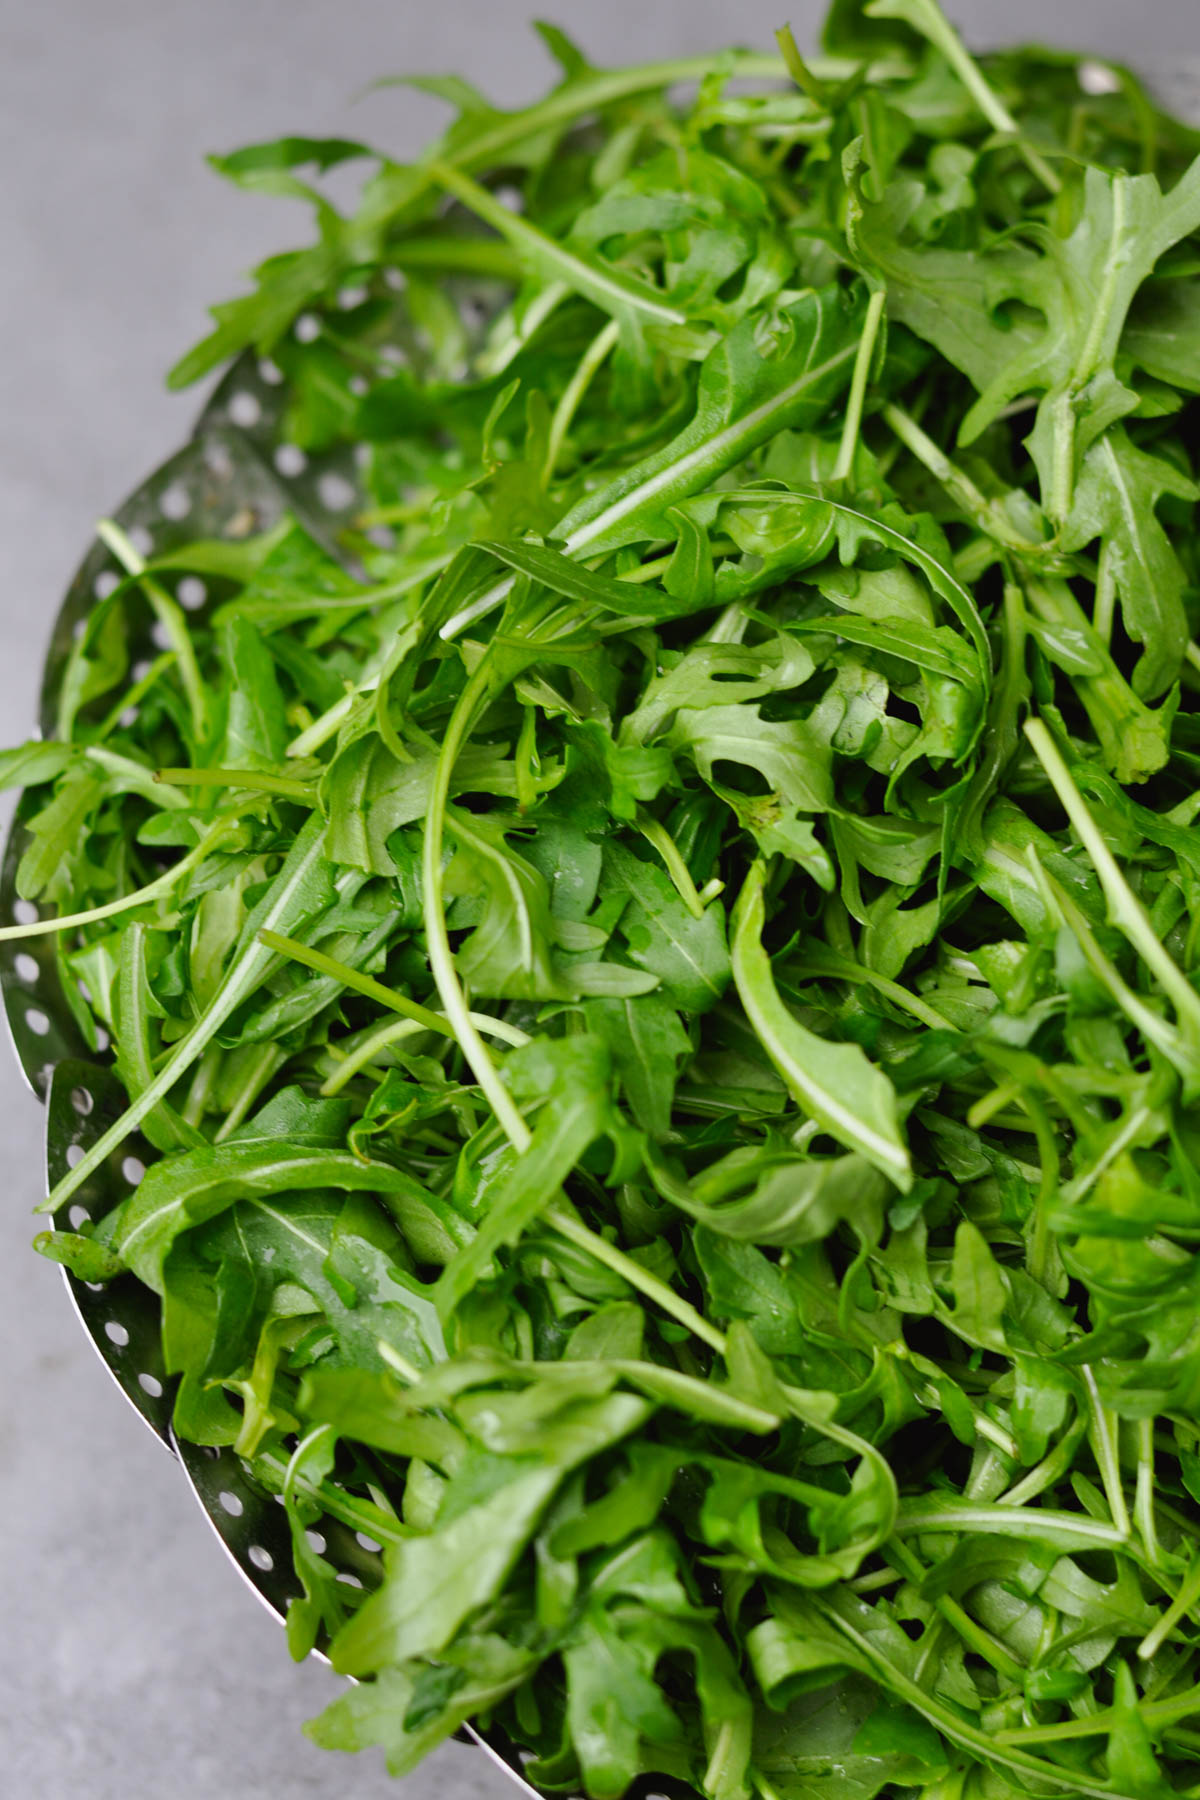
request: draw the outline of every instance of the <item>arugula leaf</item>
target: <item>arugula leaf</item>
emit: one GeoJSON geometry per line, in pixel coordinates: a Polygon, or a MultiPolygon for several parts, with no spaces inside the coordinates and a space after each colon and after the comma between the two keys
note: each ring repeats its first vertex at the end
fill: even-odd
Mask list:
{"type": "Polygon", "coordinates": [[[339,1672],[360,1675],[442,1649],[469,1615],[485,1603],[530,1536],[551,1495],[576,1460],[610,1446],[642,1425],[650,1412],[645,1402],[617,1393],[599,1400],[576,1401],[572,1408],[573,1433],[564,1443],[561,1457],[531,1468],[520,1459],[489,1458],[485,1452],[462,1466],[447,1489],[436,1530],[424,1537],[403,1542],[393,1550],[384,1584],[337,1634],[331,1656],[339,1672]]]}
{"type": "Polygon", "coordinates": [[[1138,448],[1123,429],[1114,426],[1086,453],[1062,541],[1067,549],[1081,549],[1098,536],[1102,538],[1108,573],[1119,597],[1125,629],[1145,649],[1131,675],[1135,692],[1146,699],[1160,696],[1178,677],[1189,636],[1183,601],[1186,575],[1154,510],[1164,493],[1192,502],[1200,497],[1200,489],[1173,465],[1138,448]]]}
{"type": "Polygon", "coordinates": [[[586,1038],[574,1038],[554,1048],[536,1043],[518,1054],[519,1069],[513,1071],[519,1081],[534,1081],[543,1098],[530,1144],[505,1167],[498,1161],[492,1168],[487,1214],[469,1247],[458,1253],[439,1280],[436,1300],[444,1315],[452,1311],[480,1276],[494,1252],[505,1243],[512,1243],[555,1193],[605,1127],[607,1110],[607,1066],[601,1045],[586,1038]]]}
{"type": "Polygon", "coordinates": [[[697,919],[660,868],[639,858],[615,841],[605,846],[601,893],[620,907],[620,929],[633,962],[660,980],[663,998],[689,1012],[702,1012],[716,1003],[724,992],[730,973],[723,914],[708,909],[697,919]]]}
{"type": "Polygon", "coordinates": [[[652,1137],[661,1138],[668,1136],[680,1063],[690,1056],[692,1047],[674,1005],[659,992],[617,999],[592,999],[584,1007],[591,1031],[607,1045],[625,1099],[638,1125],[652,1137]]]}
{"type": "Polygon", "coordinates": [[[826,1042],[807,1030],[788,1011],[779,997],[762,939],[765,911],[763,865],[755,862],[747,876],[735,915],[732,954],[732,974],[748,1017],[800,1106],[841,1142],[858,1151],[905,1191],[912,1181],[909,1156],[896,1124],[894,1094],[887,1077],[871,1065],[858,1045],[826,1042]]]}

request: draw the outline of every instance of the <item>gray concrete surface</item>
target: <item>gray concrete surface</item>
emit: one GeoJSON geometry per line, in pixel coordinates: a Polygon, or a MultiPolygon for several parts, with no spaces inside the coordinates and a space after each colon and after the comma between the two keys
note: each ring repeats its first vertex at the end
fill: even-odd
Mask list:
{"type": "MultiPolygon", "coordinates": [[[[0,15],[0,743],[27,735],[45,633],[93,521],[185,437],[198,398],[165,395],[160,374],[204,328],[203,306],[236,290],[244,267],[308,229],[286,204],[236,194],[203,168],[203,153],[288,131],[369,136],[399,156],[414,151],[439,120],[435,102],[394,88],[351,102],[362,86],[385,72],[459,70],[505,103],[532,96],[548,76],[547,58],[523,22],[532,9],[554,16],[600,61],[625,61],[700,49],[732,39],[764,46],[789,7],[779,0],[435,0],[45,0],[36,8],[8,0],[0,15]]],[[[377,1759],[333,1760],[307,1745],[298,1728],[334,1689],[326,1671],[290,1665],[279,1632],[223,1564],[168,1456],[120,1403],[73,1323],[52,1268],[30,1255],[31,1209],[40,1197],[40,1111],[0,1057],[0,1151],[7,1169],[0,1228],[0,1790],[18,1800],[374,1800],[396,1792],[377,1759]]],[[[1200,55],[1197,0],[951,0],[949,9],[977,43],[1043,35],[1127,57],[1200,55]]],[[[452,1745],[408,1781],[407,1795],[498,1800],[508,1786],[478,1755],[452,1745]]],[[[812,37],[817,0],[796,0],[789,12],[801,42],[812,37]]]]}

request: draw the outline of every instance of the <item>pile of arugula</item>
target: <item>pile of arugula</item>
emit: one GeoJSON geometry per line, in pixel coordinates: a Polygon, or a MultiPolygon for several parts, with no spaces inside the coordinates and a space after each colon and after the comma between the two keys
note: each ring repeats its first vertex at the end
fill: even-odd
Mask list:
{"type": "Polygon", "coordinates": [[[563,79],[538,105],[503,113],[458,79],[425,83],[459,110],[441,143],[409,167],[378,157],[349,217],[295,173],[372,155],[358,143],[287,139],[217,159],[238,184],[311,200],[319,241],[268,262],[173,377],[184,383],[249,350],[286,383],[288,436],[309,453],[354,446],[365,497],[331,554],[299,521],[144,564],[119,530],[104,528],[128,578],[93,610],[67,666],[58,737],[5,755],[4,780],[42,788],[19,884],[53,931],[87,1031],[110,1030],[130,1108],[47,1200],[51,1211],[136,1127],[159,1157],[111,1216],[39,1246],[92,1281],[129,1269],[160,1296],[180,1434],[235,1449],[286,1504],[304,1593],[287,1622],[295,1656],[320,1643],[357,1683],[310,1729],[327,1746],[381,1745],[401,1773],[467,1719],[502,1724],[540,1787],[612,1800],[647,1771],[715,1800],[1161,1796],[1200,1792],[1200,835],[1200,543],[1194,525],[1200,318],[1200,137],[1159,113],[1130,75],[1041,50],[971,60],[931,0],[836,1],[819,60],[746,54],[604,72],[546,27],[563,79]],[[307,1535],[322,1513],[349,1520],[387,1548],[378,1590],[349,1589],[307,1535]],[[131,673],[127,617],[150,600],[162,654],[131,673]],[[172,590],[198,573],[214,604],[189,618],[172,590]]]}

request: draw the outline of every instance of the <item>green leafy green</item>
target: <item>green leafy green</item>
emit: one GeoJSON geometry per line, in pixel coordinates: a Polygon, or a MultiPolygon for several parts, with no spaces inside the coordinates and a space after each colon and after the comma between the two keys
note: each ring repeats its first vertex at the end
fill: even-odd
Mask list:
{"type": "Polygon", "coordinates": [[[178,1435],[231,1450],[286,1510],[295,1574],[287,1641],[357,1679],[309,1729],[328,1748],[380,1747],[399,1775],[468,1722],[498,1728],[546,1793],[692,1793],[710,1800],[1153,1800],[1200,1791],[1200,1045],[1199,654],[1200,136],[1159,111],[1131,73],[1040,50],[972,57],[933,0],[833,0],[819,57],[795,45],[601,71],[554,26],[538,27],[562,77],[543,100],[509,113],[457,77],[414,78],[455,114],[436,146],[406,166],[354,141],[291,136],[212,159],[229,181],[312,208],[316,243],[269,258],[170,377],[182,384],[245,352],[274,359],[273,432],[356,489],[347,510],[143,558],[116,525],[100,531],[122,575],[65,650],[54,737],[0,754],[0,785],[25,787],[13,941],[50,934],[70,1013],[92,1047],[106,1040],[128,1105],[57,1185],[37,1248],[85,1281],[139,1280],[158,1297],[178,1435]],[[137,1129],[154,1154],[134,1190],[94,1221],[69,1203],[137,1129]],[[382,1546],[382,1564],[348,1584],[327,1518],[382,1546]],[[343,212],[322,182],[363,171],[360,200],[343,212]],[[174,588],[203,576],[211,603],[186,611],[174,588]]]}

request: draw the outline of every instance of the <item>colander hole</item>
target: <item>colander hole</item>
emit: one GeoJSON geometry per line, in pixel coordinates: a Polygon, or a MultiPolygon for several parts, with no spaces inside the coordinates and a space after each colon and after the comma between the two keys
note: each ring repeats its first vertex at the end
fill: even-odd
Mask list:
{"type": "Polygon", "coordinates": [[[119,584],[120,578],[114,570],[110,568],[102,571],[97,575],[93,583],[93,591],[98,599],[104,599],[114,591],[119,584]]]}
{"type": "Polygon", "coordinates": [[[45,1036],[49,1032],[50,1024],[48,1016],[38,1008],[31,1008],[26,1011],[25,1022],[31,1032],[38,1036],[45,1036]]]}
{"type": "Polygon", "coordinates": [[[101,1282],[86,1282],[82,1284],[89,1292],[98,1293],[105,1291],[105,1283],[101,1282]]]}
{"type": "Polygon", "coordinates": [[[39,911],[34,903],[25,899],[19,899],[14,903],[13,912],[13,917],[16,923],[23,925],[35,923],[39,918],[39,911]]]}
{"type": "Polygon", "coordinates": [[[342,1571],[338,1573],[336,1578],[339,1583],[361,1590],[364,1587],[362,1581],[355,1575],[346,1571],[342,1571]]]}
{"type": "Polygon", "coordinates": [[[95,1032],[95,1047],[97,1051],[102,1053],[108,1049],[111,1040],[108,1031],[102,1026],[97,1026],[95,1032]]]}
{"type": "Polygon", "coordinates": [[[253,1565],[261,1571],[268,1572],[274,1568],[274,1559],[266,1549],[259,1545],[251,1545],[247,1551],[248,1558],[253,1565]]]}
{"type": "Polygon", "coordinates": [[[320,333],[320,323],[315,315],[308,313],[300,316],[296,321],[294,328],[294,336],[300,343],[311,343],[320,333]]]}
{"type": "Polygon", "coordinates": [[[153,536],[145,525],[134,525],[129,530],[127,534],[132,546],[143,556],[148,556],[153,548],[153,536]]]}
{"type": "Polygon", "coordinates": [[[115,1346],[123,1348],[128,1345],[130,1334],[125,1326],[114,1320],[105,1321],[104,1330],[106,1335],[115,1346]]]}
{"type": "Polygon", "coordinates": [[[27,953],[22,952],[15,957],[15,969],[19,978],[26,982],[32,983],[37,979],[39,972],[39,966],[36,959],[27,953]]]}
{"type": "Polygon", "coordinates": [[[170,520],[181,520],[190,512],[192,504],[191,495],[181,483],[171,483],[159,497],[159,507],[164,517],[170,520]]]}
{"type": "Polygon", "coordinates": [[[228,479],[232,472],[232,461],[228,451],[224,445],[214,442],[205,445],[203,454],[205,466],[213,476],[220,480],[228,479]]]}
{"type": "Polygon", "coordinates": [[[359,1545],[368,1552],[377,1553],[381,1552],[381,1545],[365,1533],[357,1532],[355,1537],[359,1545]]]}
{"type": "Polygon", "coordinates": [[[365,376],[358,374],[349,377],[348,385],[350,392],[359,397],[364,396],[369,390],[369,384],[365,376]]]}
{"type": "Polygon", "coordinates": [[[124,729],[130,729],[139,716],[139,710],[135,705],[125,709],[119,716],[118,724],[124,729]]]}
{"type": "Polygon", "coordinates": [[[323,505],[331,511],[343,511],[353,505],[356,497],[355,491],[351,483],[343,476],[335,471],[327,471],[320,476],[317,484],[319,496],[323,505]]]}
{"type": "Polygon", "coordinates": [[[184,577],[179,583],[176,591],[179,602],[186,610],[193,611],[201,607],[207,597],[207,590],[203,581],[197,577],[189,575],[184,577]]]}
{"type": "Polygon", "coordinates": [[[1077,77],[1081,90],[1088,95],[1096,96],[1109,94],[1119,91],[1121,83],[1114,71],[1101,63],[1089,60],[1081,63],[1078,68],[1077,77]]]}
{"type": "Polygon", "coordinates": [[[243,1502],[238,1496],[227,1490],[222,1490],[218,1496],[219,1504],[228,1515],[235,1518],[241,1516],[244,1510],[243,1502]]]}
{"type": "Polygon", "coordinates": [[[140,659],[132,665],[130,672],[131,680],[135,682],[141,681],[149,672],[152,665],[148,659],[140,659]]]}
{"type": "Polygon", "coordinates": [[[171,646],[171,638],[167,627],[162,621],[156,620],[151,629],[150,634],[152,641],[159,650],[168,650],[171,646]]]}
{"type": "Polygon", "coordinates": [[[344,310],[350,310],[360,305],[367,299],[368,295],[366,287],[362,285],[348,285],[340,290],[337,297],[339,306],[344,310]]]}
{"type": "Polygon", "coordinates": [[[144,1371],[139,1373],[137,1378],[140,1386],[147,1395],[153,1398],[160,1398],[163,1392],[163,1384],[157,1377],[144,1371]]]}
{"type": "Polygon", "coordinates": [[[90,1219],[89,1210],[83,1205],[76,1203],[71,1206],[68,1213],[68,1220],[72,1227],[77,1230],[90,1219]]]}
{"type": "Polygon", "coordinates": [[[321,1554],[325,1551],[327,1544],[325,1537],[318,1531],[309,1528],[305,1534],[310,1547],[316,1554],[321,1554]]]}
{"type": "Polygon", "coordinates": [[[76,1087],[71,1091],[70,1100],[73,1109],[81,1116],[87,1117],[93,1111],[94,1101],[92,1095],[84,1087],[76,1087]]]}
{"type": "Polygon", "coordinates": [[[261,404],[253,393],[244,390],[232,395],[229,405],[229,415],[233,422],[241,428],[253,427],[261,417],[261,404]]]}
{"type": "Polygon", "coordinates": [[[83,1148],[80,1144],[74,1143],[68,1146],[66,1153],[66,1160],[68,1168],[73,1168],[81,1162],[85,1153],[83,1148]]]}
{"type": "Polygon", "coordinates": [[[84,981],[80,980],[76,984],[79,993],[87,1003],[91,1004],[92,996],[90,990],[84,981]]]}
{"type": "Polygon", "coordinates": [[[86,619],[80,618],[75,620],[71,628],[73,640],[77,642],[82,638],[86,629],[86,619]]]}
{"type": "Polygon", "coordinates": [[[139,1158],[131,1155],[124,1158],[121,1166],[123,1178],[133,1186],[139,1185],[145,1174],[145,1166],[139,1158]]]}
{"type": "Polygon", "coordinates": [[[373,455],[371,444],[361,443],[354,447],[353,458],[355,465],[360,469],[365,469],[370,465],[373,455]]]}
{"type": "Polygon", "coordinates": [[[258,372],[261,379],[269,385],[277,385],[283,381],[283,373],[272,360],[265,358],[258,362],[258,372]]]}
{"type": "Polygon", "coordinates": [[[307,458],[304,453],[298,446],[291,444],[281,444],[275,451],[274,462],[278,472],[286,477],[296,477],[307,467],[307,458]]]}
{"type": "Polygon", "coordinates": [[[187,518],[193,507],[193,498],[182,481],[173,481],[168,488],[164,488],[158,497],[158,509],[164,518],[187,518]]]}
{"type": "Polygon", "coordinates": [[[385,525],[379,525],[368,528],[366,535],[370,542],[377,547],[386,551],[395,548],[395,534],[391,528],[385,525]]]}

